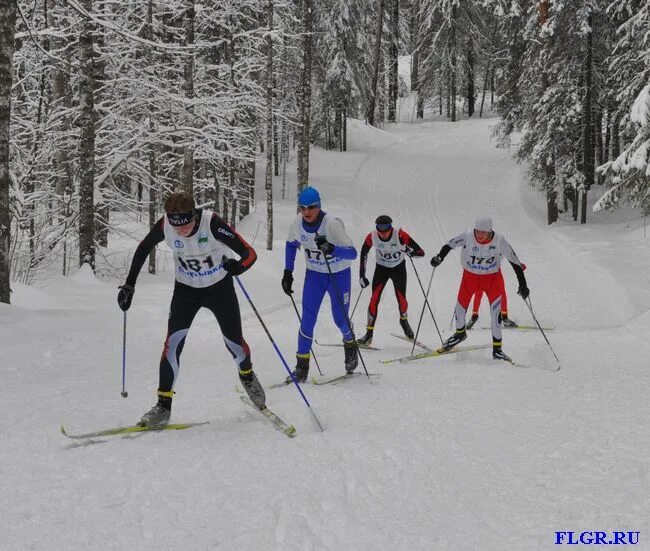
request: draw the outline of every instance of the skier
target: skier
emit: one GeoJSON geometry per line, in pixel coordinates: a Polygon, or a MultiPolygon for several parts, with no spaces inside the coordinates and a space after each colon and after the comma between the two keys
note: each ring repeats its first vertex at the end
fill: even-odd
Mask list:
{"type": "Polygon", "coordinates": [[[407,314],[408,304],[406,297],[407,276],[405,259],[405,255],[412,257],[423,257],[425,253],[406,231],[400,228],[395,231],[392,224],[392,219],[387,215],[381,215],[375,219],[375,230],[367,235],[362,246],[360,257],[360,263],[359,284],[363,289],[369,285],[369,281],[366,277],[366,260],[371,247],[375,247],[376,264],[372,282],[372,294],[368,309],[366,334],[357,341],[362,345],[371,345],[381,295],[388,280],[392,280],[400,314],[400,324],[405,335],[409,339],[414,339],[414,333],[408,322],[407,314]]]}
{"type": "Polygon", "coordinates": [[[215,213],[204,209],[196,209],[193,197],[188,192],[181,191],[170,194],[164,205],[165,213],[138,246],[134,254],[125,284],[120,287],[117,300],[121,310],[126,311],[130,308],[138,275],[149,253],[163,239],[174,253],[175,273],[175,284],[169,312],[168,330],[159,367],[158,403],[142,416],[139,425],[155,428],[164,427],[169,422],[175,383],[178,375],[180,358],[188,331],[195,316],[201,307],[208,308],[215,316],[220,327],[226,346],[238,365],[240,380],[252,402],[260,409],[265,408],[265,393],[252,368],[249,348],[242,335],[240,311],[232,277],[243,273],[251,267],[257,258],[253,248],[215,213]],[[229,257],[232,250],[239,255],[240,260],[229,257]]]}
{"type": "MultiPolygon", "coordinates": [[[[514,328],[519,325],[515,322],[508,317],[507,298],[507,294],[505,289],[505,285],[503,281],[503,276],[501,270],[499,269],[498,273],[502,281],[503,289],[501,309],[501,318],[503,327],[514,328]]],[[[479,317],[479,309],[482,298],[484,294],[482,290],[478,290],[474,295],[473,302],[472,316],[466,327],[467,330],[472,329],[479,317]]],[[[524,271],[526,268],[525,264],[521,264],[524,271]]]]}
{"type": "MultiPolygon", "coordinates": [[[[329,294],[333,318],[343,337],[346,373],[352,373],[358,364],[358,349],[348,315],[351,284],[350,264],[357,257],[357,252],[340,219],[327,214],[321,208],[321,200],[318,191],[312,187],[307,187],[299,194],[298,201],[300,213],[290,227],[285,247],[285,267],[281,285],[286,295],[292,295],[293,274],[296,254],[301,245],[305,249],[306,272],[302,296],[302,318],[298,337],[297,362],[292,376],[299,382],[305,381],[308,375],[311,344],[319,310],[325,293],[329,294]]],[[[290,383],[293,378],[287,377],[286,382],[290,383]]]]}
{"type": "Polygon", "coordinates": [[[472,295],[479,290],[485,291],[490,302],[493,342],[493,359],[511,360],[502,350],[501,304],[503,292],[503,279],[499,272],[501,261],[504,256],[510,261],[519,282],[518,294],[525,300],[530,294],[524,274],[522,263],[504,236],[494,233],[492,219],[488,216],[480,216],[475,222],[473,230],[468,230],[451,239],[430,262],[433,267],[438,267],[452,248],[462,247],[461,264],[464,270],[459,290],[455,314],[456,332],[441,346],[440,351],[448,351],[467,338],[465,324],[466,314],[472,295]]]}

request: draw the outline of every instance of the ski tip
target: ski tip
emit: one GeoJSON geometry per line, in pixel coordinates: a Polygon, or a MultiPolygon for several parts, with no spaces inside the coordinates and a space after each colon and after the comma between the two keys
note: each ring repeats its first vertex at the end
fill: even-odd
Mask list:
{"type": "Polygon", "coordinates": [[[294,426],[292,425],[291,425],[284,431],[286,435],[292,438],[296,436],[297,434],[297,432],[294,426]]]}
{"type": "Polygon", "coordinates": [[[60,431],[63,435],[68,436],[68,434],[65,429],[64,424],[60,425],[60,431]]]}

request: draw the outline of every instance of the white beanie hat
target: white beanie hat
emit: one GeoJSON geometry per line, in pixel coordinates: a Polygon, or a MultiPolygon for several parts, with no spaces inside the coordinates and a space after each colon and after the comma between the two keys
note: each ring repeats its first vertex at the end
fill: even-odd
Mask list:
{"type": "Polygon", "coordinates": [[[491,232],[493,228],[493,222],[491,217],[487,216],[479,216],[476,220],[474,225],[474,229],[481,231],[491,232]]]}

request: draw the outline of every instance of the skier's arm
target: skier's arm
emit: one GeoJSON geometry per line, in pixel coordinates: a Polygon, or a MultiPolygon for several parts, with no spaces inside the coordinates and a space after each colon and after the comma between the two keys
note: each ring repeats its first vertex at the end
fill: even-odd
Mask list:
{"type": "Polygon", "coordinates": [[[399,232],[399,240],[401,244],[410,249],[410,256],[421,257],[425,255],[424,251],[416,241],[405,231],[400,229],[399,232]]]}
{"type": "Polygon", "coordinates": [[[431,258],[430,264],[435,268],[440,265],[451,250],[453,248],[459,247],[465,245],[467,240],[467,232],[463,232],[463,233],[456,236],[451,239],[444,245],[443,245],[438,254],[431,258]]]}
{"type": "Polygon", "coordinates": [[[357,251],[353,244],[352,240],[346,232],[343,224],[341,220],[335,218],[328,226],[328,241],[334,245],[334,248],[330,254],[339,258],[353,260],[357,258],[357,251]]]}
{"type": "Polygon", "coordinates": [[[210,227],[213,237],[224,244],[240,256],[240,260],[237,262],[238,266],[230,268],[227,270],[234,275],[239,275],[250,269],[257,259],[256,251],[230,226],[220,217],[215,213],[213,213],[210,222],[210,227]]]}
{"type": "Polygon", "coordinates": [[[516,275],[518,281],[519,287],[518,293],[525,299],[529,293],[526,280],[524,273],[525,266],[519,259],[513,248],[505,238],[502,238],[502,243],[504,254],[509,261],[516,275]]]}
{"type": "Polygon", "coordinates": [[[359,278],[365,278],[366,274],[366,267],[367,259],[369,252],[372,247],[372,235],[370,232],[366,237],[364,241],[361,249],[360,258],[360,267],[359,278]]]}
{"type": "Polygon", "coordinates": [[[165,217],[161,217],[154,225],[149,232],[136,248],[126,280],[125,284],[134,287],[141,269],[145,262],[149,254],[154,248],[158,244],[164,240],[164,233],[163,226],[165,217]]]}
{"type": "Polygon", "coordinates": [[[285,271],[293,272],[295,265],[295,260],[297,252],[301,245],[297,238],[295,230],[295,223],[292,223],[290,226],[287,239],[285,245],[285,271]]]}

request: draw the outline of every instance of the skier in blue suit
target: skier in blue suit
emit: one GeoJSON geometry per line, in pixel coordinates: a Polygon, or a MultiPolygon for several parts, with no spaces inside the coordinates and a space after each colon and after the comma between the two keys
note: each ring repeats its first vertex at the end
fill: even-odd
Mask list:
{"type": "MultiPolygon", "coordinates": [[[[283,291],[288,295],[292,294],[293,273],[297,251],[302,246],[305,252],[306,272],[302,297],[302,320],[298,337],[297,362],[293,375],[299,382],[305,381],[308,375],[311,344],[319,310],[325,294],[329,293],[333,318],[342,335],[345,354],[345,369],[349,374],[358,366],[358,351],[352,327],[348,323],[351,283],[351,263],[357,256],[357,252],[340,219],[327,214],[321,210],[321,200],[318,191],[312,187],[307,187],[299,194],[298,201],[300,213],[290,227],[285,249],[285,267],[282,283],[283,291]]],[[[291,377],[287,377],[287,383],[291,382],[291,377]]]]}

